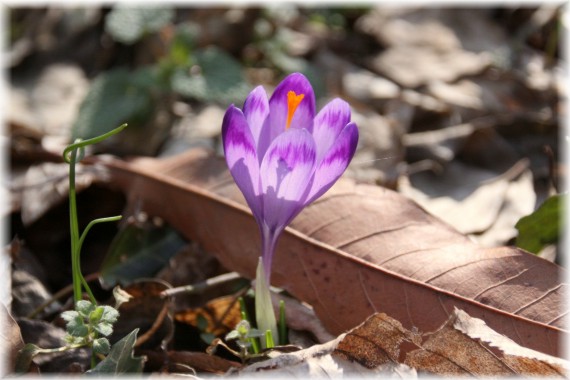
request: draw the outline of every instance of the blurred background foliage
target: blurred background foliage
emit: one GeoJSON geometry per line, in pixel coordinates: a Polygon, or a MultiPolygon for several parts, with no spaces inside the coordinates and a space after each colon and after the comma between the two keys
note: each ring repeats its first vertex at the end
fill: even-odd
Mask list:
{"type": "Polygon", "coordinates": [[[358,151],[346,175],[362,181],[397,189],[486,246],[513,243],[520,232],[514,227],[519,219],[534,212],[550,196],[564,191],[565,171],[562,154],[568,143],[559,139],[566,114],[562,99],[566,93],[560,43],[566,29],[562,3],[531,6],[447,7],[400,7],[368,3],[313,7],[289,3],[209,7],[164,5],[140,6],[125,3],[79,6],[9,7],[7,59],[10,105],[7,116],[11,137],[12,173],[18,173],[18,165],[45,160],[73,139],[94,137],[128,121],[129,129],[96,147],[97,151],[122,156],[168,156],[196,146],[206,146],[220,153],[220,128],[224,110],[233,102],[240,108],[250,89],[261,84],[269,92],[288,72],[303,72],[314,86],[319,107],[336,95],[349,101],[361,134],[358,151]]]}

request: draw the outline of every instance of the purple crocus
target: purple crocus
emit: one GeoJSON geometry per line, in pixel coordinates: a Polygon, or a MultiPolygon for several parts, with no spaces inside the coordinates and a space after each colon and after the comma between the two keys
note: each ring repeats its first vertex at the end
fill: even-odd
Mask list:
{"type": "Polygon", "coordinates": [[[269,100],[262,86],[255,88],[246,99],[242,110],[232,105],[227,110],[224,117],[222,129],[223,144],[227,163],[234,180],[242,192],[260,228],[262,240],[262,258],[268,285],[270,280],[272,258],[277,239],[282,231],[303,208],[326,192],[343,173],[354,155],[358,140],[357,124],[350,122],[351,114],[348,103],[338,98],[331,101],[315,116],[315,97],[312,87],[306,77],[298,72],[287,76],[277,87],[269,100]]]}

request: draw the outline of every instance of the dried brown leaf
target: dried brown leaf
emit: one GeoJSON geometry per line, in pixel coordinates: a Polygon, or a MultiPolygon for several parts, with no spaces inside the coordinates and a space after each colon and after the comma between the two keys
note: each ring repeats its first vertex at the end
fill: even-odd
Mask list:
{"type": "MultiPolygon", "coordinates": [[[[482,248],[402,195],[377,186],[359,185],[349,180],[341,180],[326,194],[303,211],[286,230],[278,243],[273,268],[273,284],[285,289],[297,298],[310,304],[329,331],[338,334],[358,324],[376,311],[383,311],[400,321],[405,328],[416,327],[423,331],[434,331],[444,322],[456,307],[486,321],[490,327],[514,340],[521,345],[553,355],[560,355],[559,343],[565,334],[564,322],[566,311],[563,301],[567,286],[562,280],[565,271],[558,266],[514,247],[482,248]]],[[[161,216],[188,238],[196,241],[218,257],[224,266],[249,278],[254,278],[255,263],[261,251],[257,226],[227,170],[223,159],[211,157],[206,151],[194,150],[185,154],[163,160],[144,158],[129,164],[118,160],[106,162],[114,185],[123,188],[131,202],[138,202],[149,214],[161,216]]]]}
{"type": "Polygon", "coordinates": [[[564,377],[568,369],[568,362],[520,346],[508,338],[492,330],[480,319],[473,318],[463,311],[456,309],[447,322],[439,329],[433,333],[424,335],[427,339],[423,344],[421,350],[416,350],[408,354],[404,363],[420,371],[425,371],[433,374],[487,376],[511,376],[515,375],[552,376],[564,377]]]}
{"type": "Polygon", "coordinates": [[[239,368],[241,364],[229,360],[199,352],[175,351],[168,351],[169,358],[173,363],[180,364],[184,364],[201,371],[211,372],[220,374],[225,372],[232,368],[239,368]]]}
{"type": "Polygon", "coordinates": [[[2,362],[0,365],[0,376],[3,377],[13,372],[15,368],[16,358],[19,352],[24,346],[24,342],[21,335],[19,326],[13,318],[4,304],[0,302],[0,325],[2,330],[0,334],[0,357],[2,358],[2,362]]]}
{"type": "Polygon", "coordinates": [[[375,313],[358,326],[346,333],[327,343],[288,354],[276,354],[269,360],[254,364],[242,369],[242,373],[250,374],[257,373],[285,374],[295,377],[321,375],[336,376],[341,375],[357,375],[388,374],[403,377],[417,376],[415,371],[436,375],[468,375],[476,377],[525,375],[563,377],[570,363],[564,360],[546,355],[520,346],[486,326],[482,320],[474,318],[456,308],[449,319],[436,332],[423,334],[405,329],[399,322],[383,313],[375,313]]]}
{"type": "Polygon", "coordinates": [[[241,319],[241,311],[237,296],[226,296],[217,298],[212,300],[202,307],[180,311],[175,314],[175,320],[183,323],[192,325],[196,327],[200,326],[199,318],[202,318],[208,323],[204,331],[218,336],[222,336],[234,329],[241,319]]]}

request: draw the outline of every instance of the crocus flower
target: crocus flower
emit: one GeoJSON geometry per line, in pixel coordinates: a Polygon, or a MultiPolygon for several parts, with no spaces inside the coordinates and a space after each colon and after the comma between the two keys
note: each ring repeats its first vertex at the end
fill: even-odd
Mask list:
{"type": "Polygon", "coordinates": [[[242,110],[232,105],[226,111],[223,122],[222,135],[226,161],[234,179],[244,196],[260,228],[262,240],[262,258],[267,284],[270,284],[271,262],[277,239],[282,231],[303,208],[326,192],[344,172],[354,154],[358,140],[357,124],[350,122],[351,114],[348,103],[338,98],[331,101],[315,116],[315,95],[307,78],[298,72],[287,76],[277,87],[269,100],[262,86],[255,88],[246,99],[242,110]]]}

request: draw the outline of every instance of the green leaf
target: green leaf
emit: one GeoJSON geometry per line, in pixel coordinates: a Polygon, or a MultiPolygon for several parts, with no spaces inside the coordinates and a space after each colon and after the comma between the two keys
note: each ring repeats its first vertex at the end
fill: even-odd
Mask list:
{"type": "Polygon", "coordinates": [[[64,340],[68,346],[77,345],[84,345],[88,343],[88,339],[87,336],[77,337],[73,336],[69,334],[64,335],[64,340]]]}
{"type": "Polygon", "coordinates": [[[233,340],[240,338],[240,334],[237,330],[233,330],[226,334],[225,339],[226,341],[233,340]]]}
{"type": "Polygon", "coordinates": [[[265,338],[265,344],[267,348],[271,348],[275,347],[275,345],[272,332],[268,329],[266,332],[265,338]]]}
{"type": "Polygon", "coordinates": [[[93,326],[94,330],[95,330],[104,336],[108,336],[112,334],[113,330],[113,328],[112,324],[105,322],[101,322],[98,324],[93,326]]]}
{"type": "Polygon", "coordinates": [[[153,101],[149,87],[154,82],[152,70],[143,68],[133,72],[123,68],[119,68],[102,73],[94,80],[87,95],[81,104],[78,115],[72,130],[72,141],[77,138],[88,139],[107,133],[117,126],[127,122],[132,126],[142,125],[150,118],[153,108],[153,101]]]}
{"type": "Polygon", "coordinates": [[[241,320],[237,325],[235,329],[241,337],[247,337],[251,329],[251,327],[248,321],[246,320],[241,320]]]}
{"type": "Polygon", "coordinates": [[[561,233],[564,229],[562,225],[567,195],[565,194],[559,194],[549,198],[533,213],[520,219],[515,226],[518,231],[518,235],[516,239],[516,245],[521,248],[533,253],[537,253],[547,245],[552,244],[557,242],[561,233]]]}
{"type": "Polygon", "coordinates": [[[168,262],[186,243],[174,229],[166,226],[162,227],[142,228],[133,224],[129,224],[120,231],[114,239],[101,267],[101,281],[105,287],[115,286],[119,283],[124,284],[130,283],[137,279],[145,277],[151,277],[164,267],[168,262]]]}
{"type": "Polygon", "coordinates": [[[110,306],[104,305],[106,306],[102,306],[103,310],[103,315],[102,313],[101,321],[103,321],[112,324],[116,322],[119,316],[119,312],[114,308],[110,306]]]}
{"type": "Polygon", "coordinates": [[[66,329],[69,334],[75,337],[86,337],[89,332],[88,327],[84,324],[84,320],[82,316],[78,313],[74,318],[67,320],[66,329]]]}
{"type": "Polygon", "coordinates": [[[126,44],[133,44],[146,34],[158,31],[164,26],[170,23],[174,17],[174,10],[170,7],[161,6],[159,7],[135,7],[124,4],[117,4],[107,16],[105,20],[105,30],[117,41],[126,44]]]}
{"type": "Polygon", "coordinates": [[[200,314],[197,317],[197,328],[201,331],[203,332],[204,331],[208,328],[208,321],[204,315],[200,314]]]}
{"type": "Polygon", "coordinates": [[[214,334],[210,333],[200,333],[200,337],[202,341],[209,345],[211,344],[216,337],[214,334]]]}
{"type": "Polygon", "coordinates": [[[74,310],[69,310],[71,311],[65,311],[61,313],[61,316],[63,320],[67,322],[71,321],[80,316],[79,312],[74,310]]]}
{"type": "Polygon", "coordinates": [[[24,373],[28,372],[30,366],[32,361],[33,357],[37,354],[43,349],[33,344],[29,343],[24,346],[18,353],[16,360],[15,367],[14,369],[15,373],[24,373]]]}
{"type": "Polygon", "coordinates": [[[90,301],[86,300],[80,300],[76,302],[75,308],[83,317],[87,317],[95,310],[96,306],[91,303],[90,301]]]}
{"type": "Polygon", "coordinates": [[[248,94],[250,90],[250,86],[246,81],[243,75],[241,64],[230,55],[219,48],[213,47],[209,47],[205,49],[196,51],[193,57],[198,70],[190,70],[186,67],[180,67],[174,73],[171,80],[171,85],[173,90],[184,96],[207,102],[217,102],[222,104],[242,102],[248,94]]]}
{"type": "Polygon", "coordinates": [[[97,354],[107,355],[110,351],[110,344],[107,338],[98,338],[93,341],[93,351],[97,354]]]}
{"type": "Polygon", "coordinates": [[[114,344],[108,356],[103,360],[94,368],[86,372],[87,374],[104,375],[119,375],[135,373],[141,373],[145,359],[144,357],[133,357],[133,351],[138,329],[136,329],[114,344]]]}
{"type": "Polygon", "coordinates": [[[104,311],[103,307],[99,306],[89,314],[89,323],[92,324],[96,324],[100,321],[104,311]]]}

